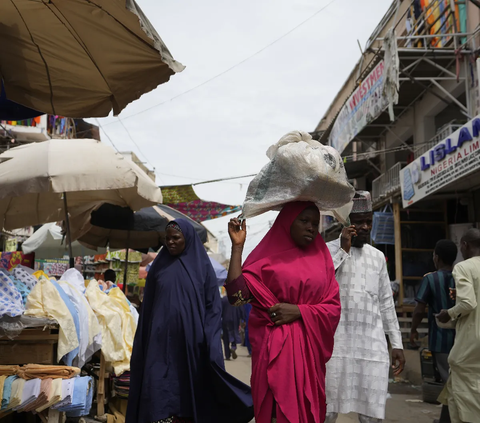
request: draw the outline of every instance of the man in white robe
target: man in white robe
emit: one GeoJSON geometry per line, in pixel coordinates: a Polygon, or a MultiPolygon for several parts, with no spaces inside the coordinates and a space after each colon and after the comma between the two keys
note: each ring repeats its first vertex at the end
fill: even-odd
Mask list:
{"type": "Polygon", "coordinates": [[[405,362],[402,339],[394,304],[392,291],[386,265],[386,260],[382,252],[368,244],[372,225],[372,208],[370,192],[360,191],[355,194],[352,212],[350,216],[352,226],[344,228],[340,238],[327,244],[333,259],[339,285],[342,310],[340,322],[335,335],[335,344],[332,358],[327,364],[326,379],[327,423],[333,423],[337,420],[338,414],[357,413],[361,423],[376,423],[384,420],[388,385],[390,358],[385,334],[388,334],[392,349],[392,365],[395,375],[402,373],[405,362]]]}
{"type": "Polygon", "coordinates": [[[453,274],[456,286],[456,305],[448,310],[442,310],[437,316],[438,321],[446,325],[451,319],[455,324],[456,333],[454,344],[449,356],[450,376],[444,389],[439,399],[444,405],[448,405],[452,423],[473,423],[480,422],[480,312],[478,304],[480,303],[480,229],[469,229],[461,240],[461,251],[465,261],[459,263],[454,267],[453,274]]]}

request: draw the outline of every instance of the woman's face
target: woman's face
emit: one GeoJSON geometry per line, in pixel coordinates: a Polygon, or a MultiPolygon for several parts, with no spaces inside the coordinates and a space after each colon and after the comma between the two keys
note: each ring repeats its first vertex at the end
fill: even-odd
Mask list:
{"type": "Polygon", "coordinates": [[[177,256],[183,253],[185,246],[185,239],[182,233],[172,228],[167,228],[165,241],[166,247],[172,256],[177,256]]]}
{"type": "Polygon", "coordinates": [[[301,248],[305,248],[313,242],[318,235],[319,232],[320,216],[319,210],[315,207],[308,207],[298,215],[298,216],[292,224],[290,230],[291,237],[296,245],[301,248]]]}

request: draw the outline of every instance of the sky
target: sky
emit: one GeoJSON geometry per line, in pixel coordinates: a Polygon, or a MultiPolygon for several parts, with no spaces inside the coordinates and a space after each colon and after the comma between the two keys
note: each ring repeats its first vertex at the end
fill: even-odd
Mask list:
{"type": "MultiPolygon", "coordinates": [[[[106,133],[120,151],[133,151],[155,172],[158,185],[185,184],[257,173],[268,161],[265,150],[288,132],[295,130],[313,131],[361,55],[357,40],[363,46],[391,4],[389,0],[245,0],[238,2],[219,0],[136,0],[160,35],[175,59],[187,67],[184,71],[173,76],[170,81],[132,103],[120,115],[121,122],[114,117],[88,121],[102,125],[102,141],[109,143],[106,133]]],[[[196,193],[203,199],[231,204],[242,204],[250,178],[195,186],[196,193]]],[[[250,221],[252,239],[261,239],[262,228],[267,230],[275,216],[271,214],[250,221]]],[[[226,239],[226,218],[205,223],[207,227],[222,240],[224,249],[229,250],[226,239]]]]}

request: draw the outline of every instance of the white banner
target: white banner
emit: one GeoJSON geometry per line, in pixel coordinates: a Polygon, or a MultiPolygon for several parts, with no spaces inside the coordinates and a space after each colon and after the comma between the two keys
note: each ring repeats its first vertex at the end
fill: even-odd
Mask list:
{"type": "Polygon", "coordinates": [[[454,132],[450,137],[440,142],[434,147],[400,171],[400,177],[403,206],[407,207],[453,182],[467,175],[480,168],[480,114],[461,128],[454,132]]]}
{"type": "Polygon", "coordinates": [[[329,144],[341,153],[347,146],[363,128],[377,118],[388,106],[388,99],[383,95],[385,78],[385,64],[383,59],[362,82],[361,84],[354,92],[342,108],[335,122],[329,137],[329,144]]]}

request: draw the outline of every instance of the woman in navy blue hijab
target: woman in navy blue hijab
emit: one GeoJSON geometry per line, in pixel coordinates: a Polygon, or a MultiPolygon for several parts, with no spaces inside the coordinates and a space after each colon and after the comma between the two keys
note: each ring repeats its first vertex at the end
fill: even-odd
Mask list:
{"type": "Polygon", "coordinates": [[[192,225],[184,219],[179,219],[166,226],[166,246],[159,254],[149,270],[139,322],[135,338],[131,362],[131,378],[126,423],[154,423],[158,422],[201,423],[246,423],[253,419],[253,409],[250,388],[230,375],[225,371],[221,344],[221,320],[222,308],[216,277],[210,261],[202,244],[192,225]]]}

